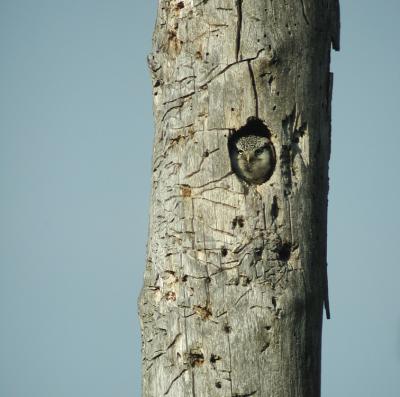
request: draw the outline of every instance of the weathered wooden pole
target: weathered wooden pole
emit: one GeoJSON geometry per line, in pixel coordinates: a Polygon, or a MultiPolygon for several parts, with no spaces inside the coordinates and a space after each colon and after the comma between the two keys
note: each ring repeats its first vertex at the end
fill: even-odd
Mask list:
{"type": "MultiPolygon", "coordinates": [[[[326,247],[328,168],[330,149],[330,109],[332,78],[329,70],[331,45],[339,50],[339,12],[338,0],[160,0],[149,65],[152,72],[156,132],[153,155],[153,179],[147,264],[139,304],[143,342],[142,397],[200,397],[225,396],[320,397],[320,363],[323,302],[327,304],[326,247]],[[252,157],[236,146],[239,138],[253,135],[267,143],[263,146],[270,170],[254,181],[238,173],[240,156],[252,157]]],[[[251,165],[243,165],[248,172],[255,172],[251,165]]]]}

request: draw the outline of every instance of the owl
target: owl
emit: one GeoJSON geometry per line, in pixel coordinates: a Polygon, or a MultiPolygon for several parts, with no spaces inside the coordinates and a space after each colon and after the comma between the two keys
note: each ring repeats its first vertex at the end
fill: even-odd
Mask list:
{"type": "Polygon", "coordinates": [[[273,172],[275,164],[275,154],[273,146],[271,142],[266,136],[247,134],[234,137],[230,146],[231,163],[233,171],[242,179],[251,184],[262,184],[270,178],[273,172]]]}

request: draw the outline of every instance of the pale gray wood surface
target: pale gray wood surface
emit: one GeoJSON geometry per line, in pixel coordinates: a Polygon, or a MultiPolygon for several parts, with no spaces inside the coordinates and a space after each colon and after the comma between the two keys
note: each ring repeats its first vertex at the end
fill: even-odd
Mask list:
{"type": "Polygon", "coordinates": [[[339,13],[337,0],[160,0],[149,65],[152,73],[155,125],[153,160],[153,177],[147,262],[139,305],[142,328],[143,356],[143,397],[201,397],[226,396],[315,397],[320,396],[320,368],[322,309],[327,296],[326,267],[326,223],[330,142],[330,109],[332,78],[329,69],[331,45],[339,50],[339,13]],[[229,135],[244,125],[249,117],[258,117],[269,127],[278,163],[272,176],[265,184],[248,186],[232,173],[227,143],[229,135]]]}

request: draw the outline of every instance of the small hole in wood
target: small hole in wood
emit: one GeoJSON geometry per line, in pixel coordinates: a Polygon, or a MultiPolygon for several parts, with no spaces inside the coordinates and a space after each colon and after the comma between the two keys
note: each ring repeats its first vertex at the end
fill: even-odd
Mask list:
{"type": "Polygon", "coordinates": [[[289,243],[284,243],[280,249],[279,250],[278,255],[280,260],[283,261],[287,261],[290,259],[291,253],[291,247],[289,243]]]}
{"type": "Polygon", "coordinates": [[[204,356],[202,352],[197,350],[192,350],[189,354],[189,360],[191,367],[200,366],[204,363],[204,356]]]}
{"type": "Polygon", "coordinates": [[[273,198],[272,206],[271,204],[271,209],[270,213],[273,220],[274,220],[278,217],[279,211],[278,203],[277,198],[275,195],[273,198]]]}
{"type": "Polygon", "coordinates": [[[244,226],[244,218],[241,216],[237,216],[233,219],[232,224],[232,228],[235,229],[236,227],[237,226],[241,228],[244,226]]]}
{"type": "Polygon", "coordinates": [[[229,324],[225,324],[223,327],[224,332],[229,334],[231,331],[231,326],[230,328],[229,324]]]}
{"type": "Polygon", "coordinates": [[[215,363],[222,358],[220,357],[219,356],[212,353],[210,357],[210,362],[214,364],[215,363]]]}

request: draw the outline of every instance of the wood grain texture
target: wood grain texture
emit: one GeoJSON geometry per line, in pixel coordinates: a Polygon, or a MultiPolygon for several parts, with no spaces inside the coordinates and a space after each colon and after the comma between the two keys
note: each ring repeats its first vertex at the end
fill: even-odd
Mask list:
{"type": "Polygon", "coordinates": [[[332,77],[329,71],[331,45],[339,49],[338,0],[160,0],[152,50],[148,60],[152,75],[155,125],[153,160],[153,177],[147,262],[139,305],[143,342],[142,396],[205,397],[221,396],[318,397],[320,393],[320,363],[323,302],[327,300],[326,255],[326,235],[332,77]],[[248,186],[231,171],[228,147],[228,137],[245,124],[249,117],[258,117],[270,130],[277,161],[273,176],[263,185],[248,186]]]}

